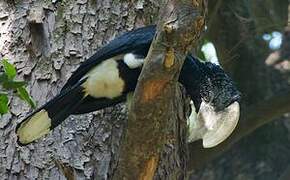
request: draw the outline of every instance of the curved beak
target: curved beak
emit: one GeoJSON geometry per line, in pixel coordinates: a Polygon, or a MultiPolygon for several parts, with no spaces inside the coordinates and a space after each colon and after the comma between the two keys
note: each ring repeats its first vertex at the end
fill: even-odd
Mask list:
{"type": "Polygon", "coordinates": [[[238,122],[240,114],[240,107],[239,103],[236,101],[229,105],[228,107],[221,111],[216,112],[212,106],[206,103],[202,102],[200,108],[199,112],[197,115],[197,121],[202,122],[203,122],[204,126],[204,129],[202,134],[201,137],[203,141],[203,147],[206,148],[211,148],[219,144],[225,140],[227,138],[228,138],[235,128],[238,122]]]}
{"type": "Polygon", "coordinates": [[[211,148],[218,145],[222,142],[227,138],[228,138],[235,128],[238,122],[240,114],[240,108],[239,104],[236,100],[226,108],[224,110],[216,112],[213,106],[207,103],[203,102],[201,103],[200,108],[197,115],[194,110],[194,106],[192,105],[193,110],[188,122],[189,128],[189,132],[188,141],[191,142],[201,139],[203,140],[203,148],[211,148]]]}

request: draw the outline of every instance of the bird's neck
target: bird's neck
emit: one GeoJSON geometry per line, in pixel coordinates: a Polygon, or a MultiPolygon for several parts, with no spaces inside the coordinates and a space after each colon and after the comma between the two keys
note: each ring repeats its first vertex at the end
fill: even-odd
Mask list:
{"type": "MultiPolygon", "coordinates": [[[[186,90],[188,94],[194,102],[195,106],[199,106],[201,100],[200,96],[200,92],[201,86],[203,81],[206,77],[204,69],[206,68],[206,65],[205,64],[200,62],[199,60],[189,55],[188,55],[181,70],[179,81],[182,83],[186,90]]],[[[196,109],[199,109],[199,107],[196,107],[196,109]]]]}

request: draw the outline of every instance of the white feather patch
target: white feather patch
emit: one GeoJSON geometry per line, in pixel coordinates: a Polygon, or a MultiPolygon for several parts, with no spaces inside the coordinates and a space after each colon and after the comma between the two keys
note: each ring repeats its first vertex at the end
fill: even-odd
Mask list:
{"type": "Polygon", "coordinates": [[[45,111],[44,109],[38,112],[29,119],[23,122],[17,130],[16,134],[17,133],[20,143],[25,144],[31,143],[32,142],[37,139],[49,133],[51,125],[51,120],[48,115],[47,111],[45,111]]]}
{"type": "Polygon", "coordinates": [[[104,97],[113,99],[114,98],[121,95],[125,85],[124,81],[120,78],[119,73],[118,66],[117,62],[113,59],[109,59],[99,64],[86,75],[87,79],[83,85],[82,86],[84,87],[86,94],[98,98],[104,97]]]}
{"type": "Polygon", "coordinates": [[[130,53],[127,54],[125,54],[124,57],[124,61],[127,66],[132,69],[137,68],[142,66],[144,62],[144,59],[135,58],[137,57],[134,54],[130,53]]]}

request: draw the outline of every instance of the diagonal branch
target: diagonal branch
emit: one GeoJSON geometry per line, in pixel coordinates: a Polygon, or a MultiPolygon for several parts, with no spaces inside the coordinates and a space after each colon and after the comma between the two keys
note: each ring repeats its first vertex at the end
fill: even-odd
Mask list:
{"type": "Polygon", "coordinates": [[[183,107],[183,103],[175,100],[176,97],[180,97],[180,89],[177,82],[181,67],[188,51],[198,38],[204,26],[204,9],[205,5],[204,0],[166,0],[161,9],[156,37],[152,43],[150,50],[142,70],[130,109],[127,131],[121,149],[121,155],[117,171],[114,176],[115,179],[152,179],[158,166],[158,163],[161,158],[160,153],[166,143],[178,142],[178,136],[174,129],[174,124],[179,120],[176,114],[180,113],[178,107],[183,107]]]}

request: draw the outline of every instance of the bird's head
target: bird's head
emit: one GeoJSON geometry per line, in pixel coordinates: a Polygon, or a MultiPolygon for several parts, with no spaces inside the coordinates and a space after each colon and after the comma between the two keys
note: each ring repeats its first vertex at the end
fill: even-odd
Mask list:
{"type": "Polygon", "coordinates": [[[200,81],[199,88],[199,93],[197,93],[196,98],[192,98],[197,115],[195,116],[194,123],[195,127],[192,129],[190,129],[189,140],[192,141],[198,139],[203,139],[203,146],[206,148],[210,148],[215,146],[222,142],[232,133],[238,122],[240,114],[240,105],[239,107],[240,94],[230,77],[226,74],[220,66],[210,63],[203,63],[201,69],[203,75],[200,81]]]}

